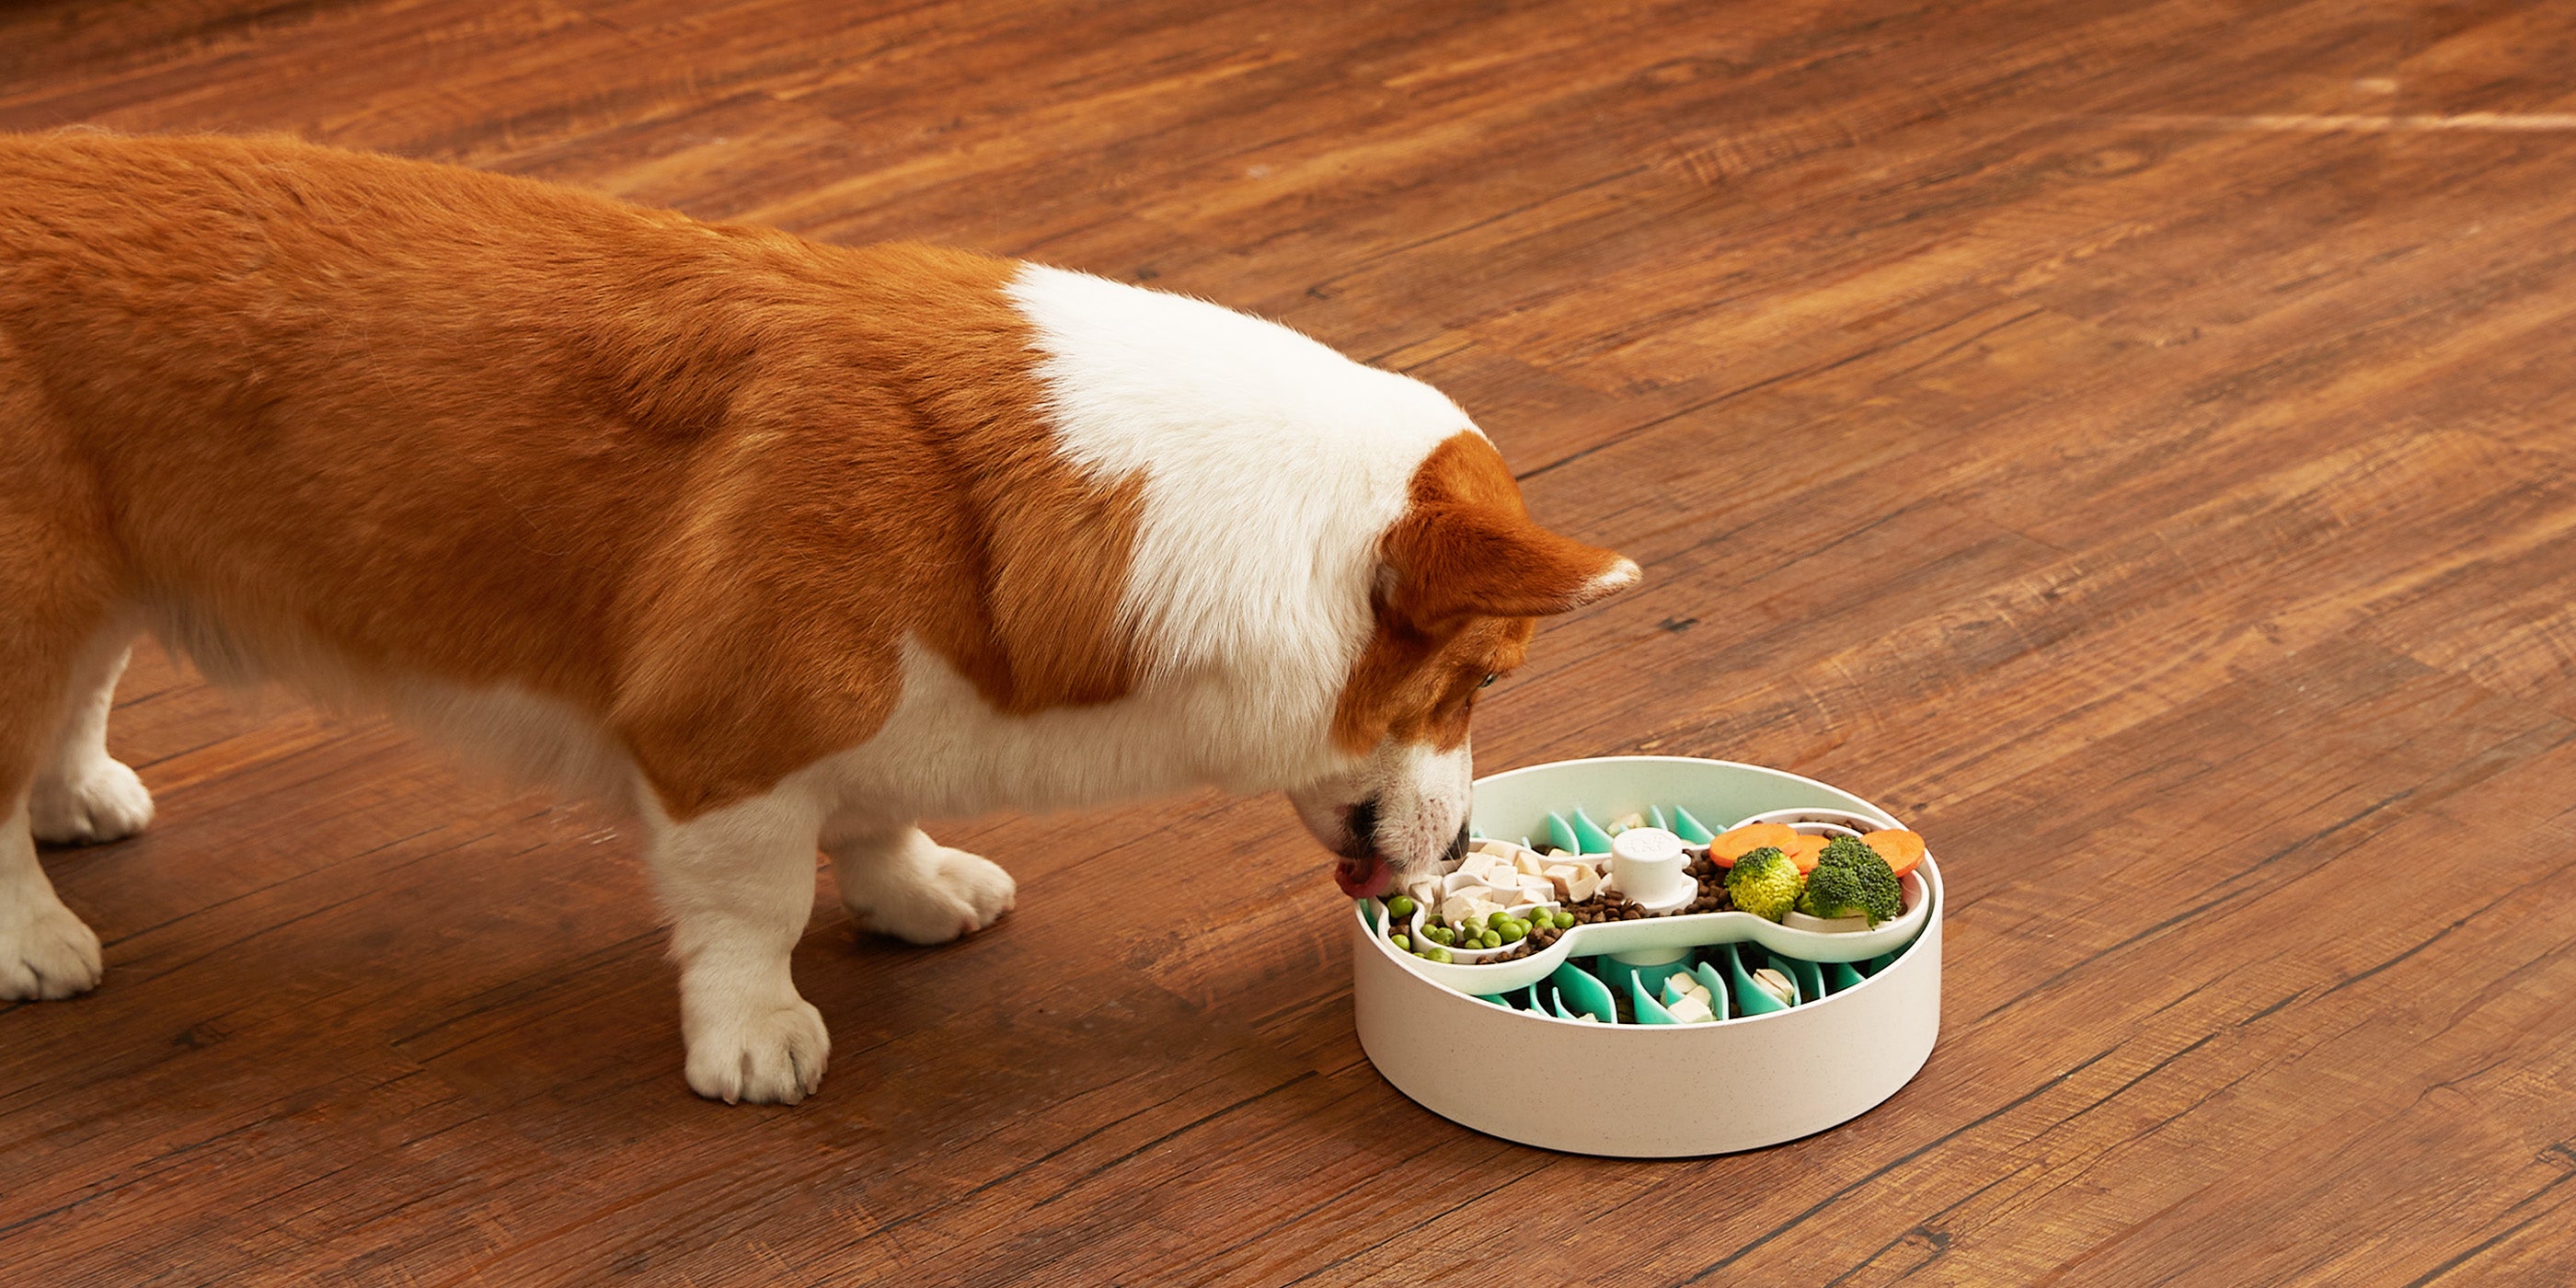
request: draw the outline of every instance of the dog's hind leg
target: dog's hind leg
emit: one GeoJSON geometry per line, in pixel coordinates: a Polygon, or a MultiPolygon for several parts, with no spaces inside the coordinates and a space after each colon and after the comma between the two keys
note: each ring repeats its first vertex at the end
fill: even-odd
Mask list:
{"type": "Polygon", "coordinates": [[[102,843],[122,839],[143,830],[153,816],[152,798],[134,771],[106,753],[105,729],[117,682],[130,655],[122,632],[95,640],[78,667],[71,687],[72,705],[55,738],[48,765],[34,779],[29,802],[30,822],[35,839],[53,843],[102,843]]]}
{"type": "Polygon", "coordinates": [[[1015,882],[1004,869],[978,855],[937,844],[914,826],[870,826],[843,823],[827,829],[822,839],[844,906],[859,926],[921,945],[943,943],[988,926],[1015,905],[1015,882]]]}
{"type": "Polygon", "coordinates": [[[672,926],[671,951],[679,964],[687,1082],[700,1095],[727,1102],[794,1103],[819,1087],[830,1044],[820,1013],[797,993],[790,974],[790,956],[811,917],[821,809],[783,788],[679,822],[648,806],[650,863],[672,926]]]}

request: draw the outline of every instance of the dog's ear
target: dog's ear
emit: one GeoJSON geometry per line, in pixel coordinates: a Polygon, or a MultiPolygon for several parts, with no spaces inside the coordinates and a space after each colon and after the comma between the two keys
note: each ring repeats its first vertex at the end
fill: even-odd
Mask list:
{"type": "Polygon", "coordinates": [[[1532,617],[1559,614],[1612,596],[1640,582],[1639,565],[1617,553],[1572,540],[1534,524],[1517,507],[1467,501],[1418,501],[1389,533],[1382,547],[1385,560],[1381,593],[1387,607],[1425,627],[1465,616],[1532,617]]]}

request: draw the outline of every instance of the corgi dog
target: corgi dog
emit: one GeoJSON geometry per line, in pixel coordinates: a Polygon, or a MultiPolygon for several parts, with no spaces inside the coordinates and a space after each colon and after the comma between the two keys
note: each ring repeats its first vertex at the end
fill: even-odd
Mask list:
{"type": "Polygon", "coordinates": [[[378,710],[627,812],[641,831],[678,969],[687,1085],[723,1102],[794,1102],[817,1090],[830,1043],[789,976],[822,852],[857,925],[924,945],[980,930],[1014,906],[1010,875],[915,828],[921,816],[1060,807],[1191,788],[1284,791],[1355,897],[1422,875],[1464,846],[1476,690],[1521,662],[1535,619],[1593,603],[1638,581],[1635,562],[1536,525],[1499,453],[1454,402],[1417,380],[1358,364],[1291,330],[1206,303],[1061,269],[916,244],[832,247],[759,227],[714,224],[538,182],[273,138],[0,135],[0,871],[0,999],[68,998],[100,983],[101,946],[40,869],[34,842],[112,842],[149,823],[151,797],[103,743],[112,690],[133,641],[154,634],[221,684],[281,684],[330,705],[378,710]]]}

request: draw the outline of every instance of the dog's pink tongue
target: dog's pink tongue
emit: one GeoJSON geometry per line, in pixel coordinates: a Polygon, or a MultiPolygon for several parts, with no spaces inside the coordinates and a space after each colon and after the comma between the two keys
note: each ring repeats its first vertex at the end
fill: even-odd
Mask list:
{"type": "Polygon", "coordinates": [[[1345,895],[1355,899],[1383,895],[1392,886],[1392,871],[1380,856],[1372,854],[1359,858],[1344,858],[1337,864],[1334,875],[1338,885],[1345,895]]]}

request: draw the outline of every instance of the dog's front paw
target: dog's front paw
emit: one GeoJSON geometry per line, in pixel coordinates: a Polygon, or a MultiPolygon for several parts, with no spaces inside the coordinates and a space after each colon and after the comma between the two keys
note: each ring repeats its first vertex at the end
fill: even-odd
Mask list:
{"type": "Polygon", "coordinates": [[[901,872],[902,879],[885,881],[866,892],[865,904],[848,904],[848,910],[861,927],[921,945],[944,943],[989,926],[1015,905],[1016,884],[1005,870],[981,856],[948,847],[931,845],[901,872]]]}
{"type": "Polygon", "coordinates": [[[104,972],[100,941],[91,929],[48,893],[42,900],[23,899],[15,895],[0,896],[0,1000],[56,1000],[84,993],[98,985],[104,972]]]}
{"type": "Polygon", "coordinates": [[[686,1078],[693,1092],[726,1103],[796,1103],[818,1089],[829,1053],[829,1036],[817,1009],[799,998],[786,1005],[722,1015],[692,1026],[686,1036],[686,1078]]]}
{"type": "Polygon", "coordinates": [[[152,797],[133,770],[115,759],[99,756],[62,777],[44,776],[34,784],[28,801],[31,830],[36,839],[50,843],[94,844],[116,841],[138,833],[150,822],[154,811],[152,797]]]}

